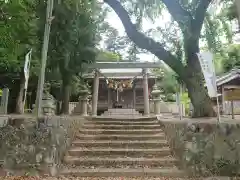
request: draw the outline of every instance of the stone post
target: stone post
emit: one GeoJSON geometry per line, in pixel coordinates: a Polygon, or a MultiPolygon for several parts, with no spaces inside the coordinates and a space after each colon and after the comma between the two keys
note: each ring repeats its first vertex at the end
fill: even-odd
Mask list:
{"type": "Polygon", "coordinates": [[[87,89],[83,90],[81,90],[80,93],[79,101],[81,102],[79,102],[81,105],[81,111],[80,111],[82,116],[87,116],[88,114],[88,95],[89,93],[87,89]]]}
{"type": "Polygon", "coordinates": [[[89,97],[87,105],[88,110],[88,114],[91,114],[92,112],[92,100],[91,95],[87,96],[89,97]]]}
{"type": "Polygon", "coordinates": [[[144,115],[147,116],[150,114],[149,101],[148,85],[148,74],[147,70],[149,69],[143,69],[143,88],[144,104],[144,115]]]}
{"type": "Polygon", "coordinates": [[[50,85],[49,83],[45,83],[44,86],[44,88],[42,97],[42,101],[41,106],[42,110],[41,112],[45,115],[46,115],[50,116],[55,115],[56,107],[55,100],[53,96],[49,93],[50,89],[50,85]]]}
{"type": "Polygon", "coordinates": [[[133,90],[133,109],[136,109],[136,89],[134,85],[133,90]]]}
{"type": "Polygon", "coordinates": [[[151,93],[153,98],[154,104],[154,111],[155,115],[160,115],[161,111],[160,112],[160,107],[161,97],[160,99],[161,90],[159,90],[156,84],[153,86],[153,91],[151,93]]]}
{"type": "Polygon", "coordinates": [[[112,92],[110,88],[108,88],[108,109],[112,108],[112,101],[111,96],[112,92]]]}
{"type": "Polygon", "coordinates": [[[95,71],[95,75],[93,85],[92,101],[92,116],[97,116],[97,110],[98,98],[99,82],[99,73],[96,69],[95,71]]]}
{"type": "Polygon", "coordinates": [[[4,88],[2,92],[2,95],[0,107],[0,115],[2,113],[3,114],[7,114],[8,102],[9,93],[9,89],[8,88],[4,88]]]}
{"type": "Polygon", "coordinates": [[[226,110],[225,99],[225,93],[224,84],[222,87],[222,113],[223,115],[226,114],[226,110]]]}

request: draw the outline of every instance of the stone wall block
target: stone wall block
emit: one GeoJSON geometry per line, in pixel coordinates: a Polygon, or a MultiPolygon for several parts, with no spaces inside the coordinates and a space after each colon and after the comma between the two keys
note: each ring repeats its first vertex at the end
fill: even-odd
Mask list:
{"type": "Polygon", "coordinates": [[[191,122],[191,120],[185,121],[174,120],[172,121],[161,121],[160,123],[163,127],[173,152],[179,159],[181,168],[185,169],[190,175],[219,175],[230,176],[235,175],[240,172],[240,134],[239,127],[240,129],[240,124],[229,120],[229,122],[224,122],[220,124],[214,123],[213,122],[199,121],[191,122]]]}
{"type": "Polygon", "coordinates": [[[52,175],[56,174],[66,151],[69,146],[70,146],[75,134],[84,122],[84,120],[76,119],[65,117],[52,117],[48,116],[50,117],[45,117],[38,120],[28,120],[23,122],[23,126],[14,126],[8,125],[4,127],[0,127],[0,160],[3,160],[3,169],[14,174],[23,175],[27,172],[35,172],[35,174],[48,174],[52,175]]]}

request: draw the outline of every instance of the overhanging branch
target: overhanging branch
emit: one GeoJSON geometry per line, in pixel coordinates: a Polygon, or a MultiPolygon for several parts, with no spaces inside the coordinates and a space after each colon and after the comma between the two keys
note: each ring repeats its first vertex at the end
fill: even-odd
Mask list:
{"type": "Polygon", "coordinates": [[[194,35],[199,37],[200,35],[203,23],[203,22],[205,18],[206,13],[209,6],[212,1],[213,0],[198,0],[200,1],[198,7],[197,6],[195,17],[193,21],[192,28],[192,29],[194,33],[194,35]]]}
{"type": "Polygon", "coordinates": [[[175,72],[179,74],[179,76],[184,77],[184,73],[185,69],[183,65],[180,60],[179,60],[173,55],[168,51],[163,48],[161,44],[155,41],[151,38],[146,36],[142,33],[138,31],[137,31],[136,27],[132,22],[129,16],[127,11],[126,11],[118,0],[104,0],[104,2],[108,4],[116,13],[122,22],[122,23],[129,38],[140,48],[147,50],[162,60],[172,68],[175,72]]]}
{"type": "Polygon", "coordinates": [[[179,0],[162,0],[163,4],[164,3],[168,10],[171,15],[174,19],[179,25],[182,30],[183,31],[187,30],[188,27],[190,27],[190,24],[193,18],[192,18],[191,14],[187,11],[180,5],[179,0]]]}

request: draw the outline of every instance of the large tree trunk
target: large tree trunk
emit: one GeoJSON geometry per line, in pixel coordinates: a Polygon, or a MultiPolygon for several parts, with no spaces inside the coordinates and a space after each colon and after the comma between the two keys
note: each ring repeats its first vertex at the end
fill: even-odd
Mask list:
{"type": "Polygon", "coordinates": [[[185,35],[184,47],[185,49],[185,54],[187,62],[186,73],[185,77],[183,77],[184,82],[186,83],[186,88],[187,86],[189,96],[193,105],[194,109],[193,117],[209,117],[216,116],[216,113],[213,108],[213,104],[209,96],[208,95],[207,90],[205,86],[205,83],[201,69],[200,63],[198,59],[197,53],[199,52],[199,39],[194,37],[190,38],[189,37],[188,35],[185,35]]]}
{"type": "Polygon", "coordinates": [[[20,84],[19,91],[16,101],[16,106],[15,113],[19,114],[23,114],[24,112],[24,103],[23,105],[24,92],[25,80],[23,75],[21,75],[20,78],[20,84]]]}
{"type": "Polygon", "coordinates": [[[71,81],[67,79],[69,78],[63,78],[63,86],[62,84],[63,88],[62,86],[63,91],[62,98],[62,106],[61,113],[64,114],[69,114],[69,107],[70,93],[71,87],[69,82],[71,81]]]}
{"type": "Polygon", "coordinates": [[[216,112],[214,111],[212,102],[208,95],[206,90],[204,86],[204,82],[202,80],[200,72],[199,74],[190,74],[188,79],[184,81],[188,90],[188,93],[194,108],[193,117],[211,117],[216,116],[216,112]]]}

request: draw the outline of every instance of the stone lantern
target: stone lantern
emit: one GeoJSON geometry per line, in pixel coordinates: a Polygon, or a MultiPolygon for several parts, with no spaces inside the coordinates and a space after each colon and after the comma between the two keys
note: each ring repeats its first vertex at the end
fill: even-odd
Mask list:
{"type": "Polygon", "coordinates": [[[151,93],[153,98],[154,104],[154,112],[156,115],[160,115],[160,104],[161,100],[160,95],[162,91],[158,89],[157,85],[155,84],[153,87],[153,89],[151,93]]]}
{"type": "Polygon", "coordinates": [[[91,114],[92,112],[92,102],[91,98],[92,100],[92,96],[90,93],[88,97],[87,110],[88,110],[88,114],[91,114]]]}
{"type": "Polygon", "coordinates": [[[88,114],[88,101],[89,91],[87,87],[86,86],[82,86],[82,88],[79,93],[79,102],[81,105],[81,115],[83,116],[87,116],[88,114]]]}
{"type": "Polygon", "coordinates": [[[55,101],[54,97],[49,93],[50,87],[49,83],[45,83],[44,86],[42,101],[42,111],[44,115],[54,115],[55,113],[56,108],[55,101]]]}

